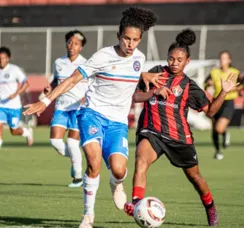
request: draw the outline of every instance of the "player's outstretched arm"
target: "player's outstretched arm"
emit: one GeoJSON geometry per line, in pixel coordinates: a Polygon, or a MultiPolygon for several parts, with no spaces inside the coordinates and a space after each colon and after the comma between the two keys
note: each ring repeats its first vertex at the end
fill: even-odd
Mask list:
{"type": "Polygon", "coordinates": [[[221,79],[222,86],[222,90],[221,91],[217,97],[212,103],[207,106],[203,108],[203,110],[209,117],[213,117],[220,108],[222,105],[224,101],[225,97],[227,94],[229,92],[235,87],[239,85],[239,83],[236,83],[237,75],[234,73],[230,73],[226,81],[225,81],[221,79]]]}
{"type": "Polygon", "coordinates": [[[29,115],[36,114],[39,116],[53,100],[55,100],[57,97],[73,88],[78,82],[84,78],[84,76],[77,70],[75,70],[73,74],[61,83],[46,97],[43,100],[36,103],[26,105],[26,106],[24,107],[28,109],[23,112],[24,115],[29,115]]]}

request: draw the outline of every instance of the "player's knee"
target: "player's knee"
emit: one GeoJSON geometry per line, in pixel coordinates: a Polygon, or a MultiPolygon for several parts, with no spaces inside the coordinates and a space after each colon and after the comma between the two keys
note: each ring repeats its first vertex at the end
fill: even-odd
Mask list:
{"type": "Polygon", "coordinates": [[[223,134],[224,133],[226,129],[224,127],[220,126],[216,126],[215,129],[215,131],[219,134],[223,134]]]}
{"type": "Polygon", "coordinates": [[[51,138],[50,141],[51,144],[54,148],[60,155],[65,156],[65,144],[63,140],[64,139],[59,139],[51,138]]]}
{"type": "Polygon", "coordinates": [[[14,129],[10,128],[10,131],[12,135],[19,135],[18,129],[14,129]]]}
{"type": "Polygon", "coordinates": [[[111,164],[110,167],[111,171],[113,175],[116,179],[123,179],[125,177],[126,173],[126,165],[120,164],[121,163],[117,163],[115,164],[111,164]]]}

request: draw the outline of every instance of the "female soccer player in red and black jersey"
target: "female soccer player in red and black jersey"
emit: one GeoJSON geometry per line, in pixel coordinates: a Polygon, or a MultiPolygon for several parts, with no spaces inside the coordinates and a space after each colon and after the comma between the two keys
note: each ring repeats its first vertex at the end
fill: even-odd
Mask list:
{"type": "Polygon", "coordinates": [[[124,208],[127,214],[133,215],[134,204],[144,197],[146,186],[146,173],[150,165],[158,159],[164,153],[174,166],[182,168],[189,181],[192,183],[199,194],[207,213],[209,226],[214,226],[218,224],[218,216],[211,193],[206,182],[199,172],[198,161],[196,151],[193,142],[193,138],[187,120],[187,113],[189,108],[200,111],[204,111],[208,116],[213,116],[221,106],[227,93],[235,86],[236,75],[231,73],[226,81],[222,81],[222,90],[214,102],[210,104],[203,90],[198,87],[197,84],[183,73],[184,68],[190,61],[190,52],[189,45],[192,45],[196,39],[195,33],[188,29],[178,34],[174,43],[169,47],[168,54],[168,67],[156,66],[148,72],[155,73],[163,72],[166,78],[162,79],[166,86],[158,89],[153,86],[151,86],[149,91],[145,92],[143,83],[138,84],[138,91],[136,91],[133,98],[135,102],[144,102],[144,108],[140,117],[137,132],[137,143],[135,168],[133,182],[132,203],[126,203],[124,208]]]}

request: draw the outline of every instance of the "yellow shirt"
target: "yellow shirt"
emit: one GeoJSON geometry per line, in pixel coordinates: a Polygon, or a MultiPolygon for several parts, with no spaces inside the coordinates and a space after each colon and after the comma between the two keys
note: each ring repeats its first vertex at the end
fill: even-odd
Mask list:
{"type": "MultiPolygon", "coordinates": [[[[227,72],[223,72],[220,68],[214,68],[210,73],[211,79],[212,79],[215,92],[214,94],[214,98],[216,98],[220,92],[222,88],[221,81],[220,77],[221,78],[224,80],[226,80],[228,76],[231,72],[236,73],[238,76],[240,73],[240,71],[235,68],[231,67],[230,67],[227,72]]],[[[230,92],[226,95],[225,100],[232,100],[238,97],[238,91],[232,91],[234,92],[230,92]]],[[[236,82],[237,84],[237,79],[236,82]]]]}

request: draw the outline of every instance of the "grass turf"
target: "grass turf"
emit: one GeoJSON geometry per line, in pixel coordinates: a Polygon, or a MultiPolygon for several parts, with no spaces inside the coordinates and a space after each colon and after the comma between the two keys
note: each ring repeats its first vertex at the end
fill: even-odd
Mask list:
{"type": "MultiPolygon", "coordinates": [[[[82,203],[82,189],[70,189],[66,186],[72,181],[69,175],[70,163],[68,159],[57,155],[55,151],[49,146],[49,128],[35,128],[35,144],[30,148],[26,147],[25,139],[21,137],[12,137],[6,129],[4,133],[4,144],[0,151],[0,227],[78,227],[83,208],[82,203]]],[[[195,140],[202,174],[206,179],[210,187],[220,214],[220,227],[229,228],[244,227],[244,170],[243,166],[244,156],[244,143],[243,130],[237,129],[231,129],[232,141],[231,147],[226,150],[224,160],[220,161],[212,159],[214,151],[210,139],[210,132],[204,132],[194,131],[195,140]]],[[[160,198],[164,203],[167,209],[166,220],[162,227],[169,228],[207,227],[207,222],[205,212],[197,194],[180,169],[171,166],[166,157],[162,156],[148,171],[148,186],[146,195],[160,198]]],[[[132,228],[138,227],[133,220],[121,211],[117,211],[113,204],[109,187],[109,174],[103,163],[100,186],[97,194],[96,207],[96,220],[94,228],[132,228]]],[[[134,132],[132,129],[129,133],[130,157],[128,166],[129,172],[124,185],[129,199],[131,198],[131,186],[133,171],[135,146],[134,141],[134,132]]]]}

